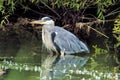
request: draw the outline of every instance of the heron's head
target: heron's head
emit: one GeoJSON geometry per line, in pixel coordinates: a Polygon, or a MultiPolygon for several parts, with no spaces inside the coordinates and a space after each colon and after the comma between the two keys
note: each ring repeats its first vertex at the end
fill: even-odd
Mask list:
{"type": "Polygon", "coordinates": [[[49,17],[44,17],[40,20],[38,20],[30,22],[32,24],[37,24],[40,25],[38,24],[43,25],[52,26],[50,25],[54,26],[54,21],[49,17]]]}

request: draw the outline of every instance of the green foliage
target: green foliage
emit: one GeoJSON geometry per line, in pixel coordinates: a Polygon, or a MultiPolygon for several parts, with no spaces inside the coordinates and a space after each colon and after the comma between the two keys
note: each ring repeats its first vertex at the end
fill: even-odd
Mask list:
{"type": "MultiPolygon", "coordinates": [[[[2,15],[12,15],[10,14],[14,13],[16,2],[13,0],[8,0],[6,1],[5,2],[5,6],[1,5],[2,6],[0,12],[2,12],[2,15]],[[5,7],[6,6],[8,7],[5,7]]],[[[3,5],[3,2],[2,3],[3,5]]]]}
{"type": "Polygon", "coordinates": [[[91,69],[93,70],[99,65],[95,60],[94,58],[90,58],[91,62],[90,63],[91,69]]]}
{"type": "Polygon", "coordinates": [[[6,16],[3,16],[1,21],[0,24],[0,29],[1,27],[4,31],[4,29],[3,25],[8,23],[9,22],[8,19],[9,15],[4,15],[6,16]]]}
{"type": "Polygon", "coordinates": [[[114,28],[113,29],[113,34],[117,41],[117,42],[114,46],[115,50],[119,45],[120,47],[120,14],[115,20],[114,28]]]}
{"type": "Polygon", "coordinates": [[[0,6],[0,11],[2,15],[2,19],[0,23],[0,28],[3,28],[4,29],[3,25],[8,23],[9,22],[8,19],[9,16],[14,13],[15,7],[15,2],[12,0],[7,0],[5,4],[7,4],[5,5],[10,7],[4,7],[3,4],[4,0],[1,0],[0,3],[1,3],[0,6]]]}
{"type": "Polygon", "coordinates": [[[0,11],[2,9],[3,1],[5,0],[0,0],[0,11]]]}
{"type": "Polygon", "coordinates": [[[56,0],[52,1],[52,3],[53,9],[55,6],[59,8],[61,7],[65,7],[74,8],[76,10],[90,8],[88,7],[95,6],[96,4],[97,10],[97,16],[99,19],[103,19],[104,21],[105,17],[104,13],[106,12],[106,8],[110,6],[110,5],[114,5],[116,2],[116,0],[91,0],[93,1],[89,0],[56,0]]]}
{"type": "MultiPolygon", "coordinates": [[[[97,18],[102,19],[103,19],[104,21],[105,17],[104,13],[106,12],[106,8],[107,8],[112,5],[113,5],[118,1],[116,0],[5,0],[5,5],[6,7],[2,6],[3,4],[3,2],[4,0],[0,0],[0,12],[1,12],[3,16],[2,23],[5,21],[5,18],[8,18],[8,14],[9,16],[13,14],[16,9],[17,4],[18,5],[21,5],[22,7],[22,9],[26,10],[24,11],[30,10],[29,8],[29,4],[34,4],[36,5],[43,4],[49,8],[58,8],[58,9],[62,7],[66,8],[66,9],[68,8],[73,9],[78,11],[78,10],[82,9],[83,11],[87,9],[87,8],[91,8],[91,6],[96,7],[97,7],[97,11],[96,15],[97,13],[97,18]]],[[[85,12],[80,12],[83,13],[85,12]]]]}
{"type": "Polygon", "coordinates": [[[110,6],[110,5],[114,5],[116,1],[117,0],[95,0],[96,3],[98,8],[97,13],[99,19],[103,19],[104,21],[105,18],[104,13],[106,12],[106,8],[110,6]]]}
{"type": "Polygon", "coordinates": [[[92,55],[96,57],[97,55],[104,54],[108,53],[108,50],[100,48],[96,45],[93,45],[93,47],[95,50],[94,54],[95,53],[96,54],[92,55]]]}
{"type": "Polygon", "coordinates": [[[113,29],[113,33],[116,34],[120,34],[120,14],[115,20],[114,28],[113,29]]]}
{"type": "Polygon", "coordinates": [[[79,9],[84,7],[88,5],[86,3],[90,0],[80,0],[82,1],[78,0],[62,0],[64,1],[60,0],[57,0],[52,2],[52,6],[55,7],[55,6],[59,8],[62,7],[66,7],[73,8],[77,10],[79,10],[79,9]]]}

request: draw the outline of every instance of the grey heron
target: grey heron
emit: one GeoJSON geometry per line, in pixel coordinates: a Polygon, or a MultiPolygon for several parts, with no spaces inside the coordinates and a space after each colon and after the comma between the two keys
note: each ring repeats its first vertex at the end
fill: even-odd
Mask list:
{"type": "Polygon", "coordinates": [[[40,19],[42,20],[38,20],[30,22],[32,24],[38,24],[42,25],[42,39],[43,43],[50,52],[54,52],[53,51],[60,54],[60,55],[69,54],[81,53],[83,52],[88,53],[90,52],[86,44],[84,43],[75,36],[75,35],[61,27],[57,26],[55,26],[55,22],[49,17],[44,17],[42,18],[40,19]]]}

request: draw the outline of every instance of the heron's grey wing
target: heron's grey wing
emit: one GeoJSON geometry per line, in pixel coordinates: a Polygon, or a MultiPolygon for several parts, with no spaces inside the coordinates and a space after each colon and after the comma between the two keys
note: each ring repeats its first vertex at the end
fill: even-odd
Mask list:
{"type": "Polygon", "coordinates": [[[56,35],[54,36],[54,40],[53,41],[55,42],[53,42],[58,49],[60,49],[60,51],[62,51],[67,54],[71,54],[76,53],[86,52],[89,53],[89,51],[86,45],[81,41],[74,35],[68,31],[62,28],[58,27],[56,27],[55,30],[56,35]]]}

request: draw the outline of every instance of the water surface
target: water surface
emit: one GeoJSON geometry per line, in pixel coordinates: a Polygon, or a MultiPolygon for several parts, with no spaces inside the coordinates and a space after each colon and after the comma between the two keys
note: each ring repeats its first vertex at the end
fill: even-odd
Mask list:
{"type": "Polygon", "coordinates": [[[90,55],[84,55],[86,56],[78,55],[65,55],[65,57],[59,57],[56,55],[52,55],[43,47],[42,49],[42,45],[41,41],[37,43],[30,41],[29,42],[23,41],[24,43],[21,44],[22,38],[20,41],[15,38],[10,38],[10,40],[6,39],[6,41],[1,40],[0,45],[0,70],[2,70],[0,73],[0,80],[118,80],[120,79],[120,75],[118,71],[117,70],[117,66],[114,59],[113,60],[113,55],[110,55],[109,53],[105,53],[104,55],[104,50],[102,54],[93,55],[95,54],[95,49],[91,48],[91,52],[90,55]],[[4,74],[2,74],[2,71],[4,71],[4,74]]]}

